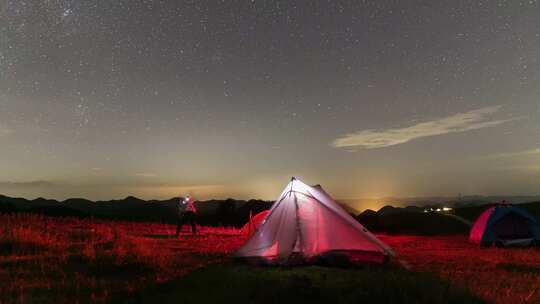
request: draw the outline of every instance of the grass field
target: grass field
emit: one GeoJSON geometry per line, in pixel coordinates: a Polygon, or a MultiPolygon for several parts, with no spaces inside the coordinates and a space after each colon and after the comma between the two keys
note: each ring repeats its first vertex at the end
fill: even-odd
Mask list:
{"type": "Polygon", "coordinates": [[[47,302],[61,303],[86,302],[179,302],[186,303],[203,301],[216,303],[235,302],[269,303],[282,302],[284,297],[291,299],[308,299],[312,302],[354,302],[363,301],[392,302],[441,303],[491,302],[496,303],[540,303],[540,249],[519,249],[478,248],[468,243],[465,236],[379,236],[393,248],[399,256],[391,263],[384,266],[365,266],[353,269],[328,268],[315,266],[291,268],[246,266],[233,263],[229,257],[244,241],[238,230],[232,229],[202,227],[202,233],[197,236],[182,235],[181,239],[172,238],[175,226],[162,224],[50,218],[34,215],[15,214],[0,216],[0,303],[22,303],[47,302]]]}
{"type": "Polygon", "coordinates": [[[480,299],[463,289],[452,286],[449,282],[438,279],[432,275],[415,273],[395,266],[375,267],[368,266],[355,269],[329,268],[317,266],[305,266],[292,268],[270,267],[258,267],[234,264],[220,264],[197,270],[181,278],[153,289],[147,290],[130,298],[132,303],[147,303],[153,301],[164,303],[182,302],[187,303],[344,303],[483,303],[480,299]]]}

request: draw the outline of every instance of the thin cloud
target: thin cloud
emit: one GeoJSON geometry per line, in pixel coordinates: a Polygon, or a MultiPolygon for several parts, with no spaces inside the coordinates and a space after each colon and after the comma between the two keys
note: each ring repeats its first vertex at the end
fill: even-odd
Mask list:
{"type": "Polygon", "coordinates": [[[531,149],[513,152],[503,153],[494,154],[488,155],[488,157],[493,159],[506,158],[522,156],[539,155],[540,155],[540,148],[534,148],[536,149],[531,149]]]}
{"type": "Polygon", "coordinates": [[[488,119],[490,115],[498,113],[502,106],[490,106],[430,121],[420,123],[407,127],[382,130],[371,129],[363,130],[352,133],[346,134],[336,139],[332,144],[333,147],[340,148],[346,148],[357,147],[367,149],[383,148],[406,143],[415,139],[446,134],[463,132],[485,128],[497,126],[501,124],[523,118],[519,117],[507,119],[492,120],[488,119]]]}
{"type": "Polygon", "coordinates": [[[34,181],[20,182],[4,181],[0,181],[0,188],[5,189],[24,189],[45,188],[52,188],[57,186],[57,185],[51,182],[45,181],[34,181]]]}
{"type": "Polygon", "coordinates": [[[139,177],[147,177],[145,178],[157,177],[157,174],[149,172],[142,172],[140,173],[136,173],[135,175],[139,177]]]}

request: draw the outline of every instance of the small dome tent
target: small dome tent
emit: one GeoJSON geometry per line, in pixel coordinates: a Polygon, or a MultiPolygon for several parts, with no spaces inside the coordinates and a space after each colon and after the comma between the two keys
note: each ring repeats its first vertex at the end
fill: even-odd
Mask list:
{"type": "Polygon", "coordinates": [[[255,232],[262,224],[263,222],[266,218],[269,212],[269,210],[265,210],[256,214],[256,215],[249,219],[248,223],[245,224],[242,228],[242,234],[248,237],[252,236],[255,232]]]}
{"type": "Polygon", "coordinates": [[[375,262],[382,263],[395,254],[391,249],[372,234],[351,216],[320,187],[311,187],[294,177],[270,209],[268,215],[259,228],[235,254],[235,258],[273,264],[291,264],[299,262],[308,262],[337,257],[345,257],[352,262],[375,262]]]}
{"type": "Polygon", "coordinates": [[[526,245],[531,245],[540,241],[540,222],[532,215],[526,211],[513,205],[507,204],[501,204],[489,208],[482,213],[480,215],[475,222],[470,231],[469,240],[473,243],[486,246],[490,246],[494,243],[499,246],[526,245]]]}

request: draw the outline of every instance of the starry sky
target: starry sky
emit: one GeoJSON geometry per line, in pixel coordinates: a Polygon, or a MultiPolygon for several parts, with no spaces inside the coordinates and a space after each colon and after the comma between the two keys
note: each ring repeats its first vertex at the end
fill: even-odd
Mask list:
{"type": "Polygon", "coordinates": [[[540,9],[538,1],[386,1],[292,1],[22,0],[0,0],[0,193],[29,197],[109,199],[133,195],[149,198],[166,198],[189,192],[199,198],[275,198],[293,174],[312,184],[320,183],[336,198],[404,196],[454,196],[458,194],[540,194],[540,9]]]}

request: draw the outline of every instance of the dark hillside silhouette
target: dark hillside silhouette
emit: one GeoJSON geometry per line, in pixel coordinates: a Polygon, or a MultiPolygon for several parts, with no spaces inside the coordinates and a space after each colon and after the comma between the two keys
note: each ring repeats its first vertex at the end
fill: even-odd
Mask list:
{"type": "MultiPolygon", "coordinates": [[[[167,223],[176,223],[177,204],[180,198],[173,198],[166,200],[154,200],[146,201],[133,196],[129,196],[123,199],[107,201],[92,201],[80,198],[73,198],[63,201],[59,201],[41,198],[30,200],[22,198],[13,198],[5,196],[0,196],[0,213],[22,212],[64,217],[77,217],[84,218],[88,217],[136,221],[147,221],[167,223]]],[[[250,213],[255,214],[271,207],[273,201],[253,200],[246,201],[229,198],[225,200],[219,200],[199,201],[195,203],[198,210],[199,221],[200,225],[215,226],[228,226],[241,227],[247,222],[250,213]]]]}
{"type": "MultiPolygon", "coordinates": [[[[171,223],[175,223],[177,203],[180,198],[173,198],[165,200],[152,200],[146,201],[133,196],[129,196],[123,199],[107,201],[93,201],[81,198],[73,198],[62,201],[40,198],[29,200],[22,198],[16,198],[0,195],[0,213],[22,212],[64,217],[76,217],[83,218],[90,217],[106,219],[171,223]]],[[[469,226],[451,217],[435,213],[423,213],[424,208],[415,206],[395,207],[387,205],[377,211],[367,210],[354,217],[372,232],[421,234],[422,235],[468,233],[469,226]]],[[[199,224],[207,226],[226,226],[241,227],[248,221],[250,213],[254,215],[271,207],[274,201],[255,200],[238,200],[230,198],[223,200],[215,200],[199,201],[195,203],[198,210],[199,224]]],[[[468,204],[453,210],[453,214],[473,222],[479,214],[492,204],[468,204]]],[[[540,218],[540,202],[518,204],[536,216],[540,218]]],[[[343,205],[346,210],[353,214],[358,213],[353,208],[343,205]]]]}

